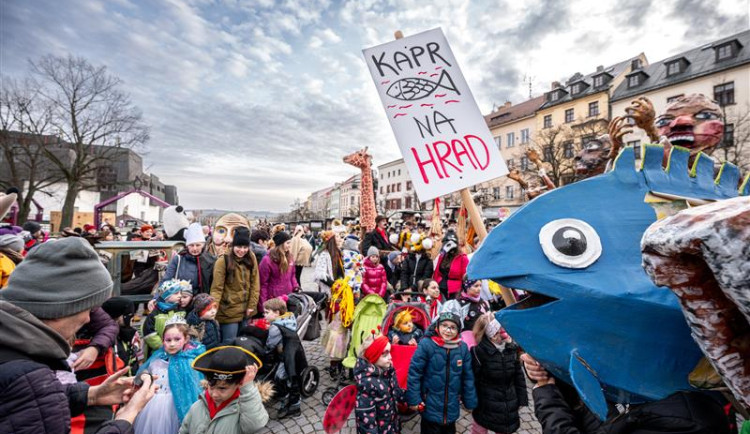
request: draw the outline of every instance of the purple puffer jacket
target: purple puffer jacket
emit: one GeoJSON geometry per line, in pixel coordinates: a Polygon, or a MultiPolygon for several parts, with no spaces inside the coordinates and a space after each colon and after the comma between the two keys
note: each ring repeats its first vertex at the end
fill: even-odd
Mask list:
{"type": "Polygon", "coordinates": [[[109,348],[113,346],[119,333],[119,326],[100,306],[91,310],[89,323],[85,326],[91,338],[89,346],[93,346],[97,348],[100,354],[104,353],[109,348]]]}
{"type": "Polygon", "coordinates": [[[295,266],[291,259],[286,273],[282,273],[278,263],[272,261],[270,253],[264,257],[259,266],[260,288],[260,295],[258,307],[258,312],[262,312],[264,302],[270,299],[290,294],[293,290],[299,286],[295,274],[295,266]]]}
{"type": "MultiPolygon", "coordinates": [[[[62,337],[28,312],[4,301],[0,301],[0,323],[4,329],[0,336],[0,432],[5,433],[33,434],[44,433],[70,433],[71,416],[76,416],[84,411],[87,405],[88,385],[84,383],[64,385],[56,378],[54,370],[68,370],[66,360],[70,348],[62,337]]],[[[118,420],[106,422],[96,432],[100,434],[111,433],[133,433],[132,426],[128,421],[118,420]]]]}

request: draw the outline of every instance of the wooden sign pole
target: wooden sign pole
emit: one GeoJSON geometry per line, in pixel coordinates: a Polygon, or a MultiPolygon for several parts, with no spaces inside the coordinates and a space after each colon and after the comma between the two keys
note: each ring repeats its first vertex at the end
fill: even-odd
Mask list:
{"type": "MultiPolygon", "coordinates": [[[[467,188],[460,189],[460,194],[465,208],[476,233],[479,238],[480,242],[484,241],[488,234],[479,210],[472,197],[470,190],[467,188]]],[[[501,295],[506,305],[509,306],[516,301],[512,293],[507,288],[501,287],[501,295]]],[[[397,30],[394,34],[395,39],[402,39],[404,36],[401,30],[397,30]]]]}

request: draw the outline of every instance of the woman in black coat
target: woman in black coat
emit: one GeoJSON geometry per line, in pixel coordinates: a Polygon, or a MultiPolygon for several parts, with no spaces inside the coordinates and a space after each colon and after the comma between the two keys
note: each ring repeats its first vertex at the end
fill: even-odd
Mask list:
{"type": "Polygon", "coordinates": [[[507,334],[495,319],[490,320],[489,315],[483,315],[475,324],[475,335],[478,345],[472,348],[472,365],[479,404],[473,412],[474,424],[471,433],[480,433],[488,430],[498,433],[512,433],[520,428],[519,408],[528,405],[528,400],[526,384],[518,353],[518,346],[510,340],[507,334]]]}

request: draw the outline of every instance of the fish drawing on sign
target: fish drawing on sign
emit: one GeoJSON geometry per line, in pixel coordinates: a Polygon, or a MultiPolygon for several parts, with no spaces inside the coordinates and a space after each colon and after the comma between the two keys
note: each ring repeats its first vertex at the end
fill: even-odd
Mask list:
{"type": "Polygon", "coordinates": [[[690,150],[675,146],[670,150],[668,167],[662,168],[663,146],[647,145],[640,169],[636,169],[633,147],[623,149],[610,172],[552,190],[528,202],[493,230],[475,253],[468,267],[468,275],[473,279],[491,279],[504,286],[528,291],[529,297],[499,311],[496,317],[516,342],[559,379],[573,385],[586,405],[602,419],[606,416],[609,402],[632,404],[662,399],[677,391],[692,389],[687,379],[702,357],[683,315],[679,300],[673,293],[657,287],[642,268],[641,239],[647,228],[656,221],[656,212],[644,199],[650,194],[714,201],[749,194],[746,182],[738,192],[739,169],[725,162],[718,177],[714,176],[713,161],[701,154],[689,168],[690,150]]]}
{"type": "Polygon", "coordinates": [[[423,99],[430,96],[439,88],[441,88],[453,91],[461,95],[452,79],[446,70],[443,70],[437,82],[421,78],[414,77],[401,79],[391,84],[386,93],[393,98],[405,101],[411,101],[423,99]]]}

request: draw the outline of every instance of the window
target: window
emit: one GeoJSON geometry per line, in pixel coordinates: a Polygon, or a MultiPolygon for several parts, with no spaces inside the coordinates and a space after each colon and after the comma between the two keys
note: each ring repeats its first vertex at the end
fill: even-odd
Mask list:
{"type": "Polygon", "coordinates": [[[736,41],[734,40],[719,46],[715,48],[716,52],[716,60],[717,62],[725,60],[736,57],[737,51],[736,41]]]}
{"type": "Polygon", "coordinates": [[[546,128],[550,128],[552,127],[552,123],[551,114],[549,115],[545,115],[543,119],[543,127],[546,128]]]}
{"type": "Polygon", "coordinates": [[[725,124],[722,145],[724,147],[730,147],[734,145],[734,125],[732,124],[725,124]]]}
{"type": "Polygon", "coordinates": [[[507,133],[507,139],[506,148],[510,148],[514,146],[515,142],[515,136],[513,132],[509,133],[507,133]]]}
{"type": "Polygon", "coordinates": [[[514,197],[514,190],[515,190],[514,186],[506,186],[506,198],[509,199],[513,199],[514,197]]]}
{"type": "Polygon", "coordinates": [[[634,70],[641,69],[642,65],[641,59],[633,59],[631,63],[631,69],[634,70]]]}
{"type": "Polygon", "coordinates": [[[398,176],[402,175],[401,174],[401,170],[399,168],[398,172],[398,176]]]}
{"type": "Polygon", "coordinates": [[[582,148],[586,148],[589,142],[597,140],[596,139],[596,135],[587,135],[582,137],[581,142],[582,148]]]}
{"type": "Polygon", "coordinates": [[[510,158],[511,159],[506,160],[506,164],[509,170],[513,168],[515,164],[514,159],[510,158]]]}
{"type": "Polygon", "coordinates": [[[554,159],[553,146],[554,145],[548,145],[543,148],[543,160],[549,162],[547,161],[551,161],[554,159]]]}
{"type": "Polygon", "coordinates": [[[384,175],[382,172],[380,175],[380,179],[383,180],[384,179],[384,175]]]}
{"type": "Polygon", "coordinates": [[[500,191],[501,191],[500,187],[493,187],[493,198],[494,200],[498,200],[501,199],[500,191]]]}
{"type": "Polygon", "coordinates": [[[564,158],[573,158],[574,154],[573,147],[573,142],[571,141],[567,141],[563,143],[563,154],[564,158]]]}
{"type": "Polygon", "coordinates": [[[577,94],[581,92],[582,90],[582,85],[579,83],[575,83],[571,88],[571,93],[573,94],[577,94]]]}
{"type": "Polygon", "coordinates": [[[388,178],[392,177],[391,176],[391,172],[388,172],[388,178]]]}
{"type": "Polygon", "coordinates": [[[396,184],[396,191],[400,192],[401,190],[401,183],[397,183],[399,184],[396,184]]]}
{"type": "Polygon", "coordinates": [[[530,140],[530,132],[528,128],[521,130],[521,143],[524,144],[528,143],[530,140]]]}
{"type": "Polygon", "coordinates": [[[676,60],[667,64],[667,77],[672,76],[680,73],[681,71],[682,62],[680,60],[676,60]]]}
{"type": "Polygon", "coordinates": [[[406,190],[408,191],[412,190],[412,183],[411,181],[407,181],[406,184],[406,190]]]}
{"type": "Polygon", "coordinates": [[[387,193],[391,193],[391,185],[388,185],[387,188],[387,193]]]}
{"type": "Polygon", "coordinates": [[[412,197],[408,196],[405,199],[405,208],[410,209],[412,205],[412,197]]]}
{"type": "Polygon", "coordinates": [[[380,188],[380,194],[384,194],[384,188],[382,185],[380,188]]]}
{"type": "Polygon", "coordinates": [[[598,101],[593,102],[589,103],[588,108],[588,116],[591,117],[598,116],[599,114],[599,110],[598,101]]]}
{"type": "Polygon", "coordinates": [[[666,103],[667,101],[667,104],[671,103],[684,96],[684,94],[680,94],[678,95],[672,96],[667,98],[666,103]]]}
{"type": "Polygon", "coordinates": [[[497,136],[496,138],[495,136],[495,142],[499,150],[500,148],[501,150],[501,136],[497,136]]]}
{"type": "Polygon", "coordinates": [[[636,140],[634,141],[630,141],[626,143],[626,146],[631,147],[633,147],[636,159],[640,159],[641,151],[640,140],[636,140]]]}
{"type": "Polygon", "coordinates": [[[724,106],[731,105],[735,103],[734,94],[734,82],[730,82],[715,86],[714,87],[714,100],[718,102],[720,106],[724,106]]]}
{"type": "Polygon", "coordinates": [[[628,77],[628,86],[629,88],[636,87],[640,84],[640,76],[638,75],[633,75],[628,77]]]}
{"type": "Polygon", "coordinates": [[[604,75],[599,75],[595,77],[594,78],[594,87],[600,87],[604,85],[605,78],[604,75]]]}
{"type": "Polygon", "coordinates": [[[566,123],[570,123],[574,121],[574,109],[572,108],[565,110],[565,121],[566,123]]]}
{"type": "Polygon", "coordinates": [[[559,92],[555,91],[550,94],[550,99],[551,101],[555,101],[559,100],[559,92]]]}
{"type": "Polygon", "coordinates": [[[522,156],[520,162],[520,167],[522,171],[524,171],[528,170],[529,162],[529,161],[528,157],[524,156],[522,156]]]}

